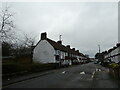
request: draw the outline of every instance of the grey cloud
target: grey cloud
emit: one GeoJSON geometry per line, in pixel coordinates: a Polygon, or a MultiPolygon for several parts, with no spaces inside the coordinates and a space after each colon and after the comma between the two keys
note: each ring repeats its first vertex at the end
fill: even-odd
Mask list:
{"type": "Polygon", "coordinates": [[[118,17],[117,16],[117,3],[108,2],[104,2],[100,3],[98,2],[74,3],[66,2],[62,3],[53,3],[55,2],[47,3],[25,3],[20,3],[16,2],[18,3],[10,3],[13,7],[13,11],[15,11],[17,13],[15,17],[16,19],[15,23],[16,23],[18,27],[28,32],[32,32],[37,33],[38,37],[36,38],[39,39],[40,33],[44,31],[45,31],[48,33],[48,37],[56,41],[59,39],[59,35],[61,34],[62,35],[63,43],[64,44],[66,45],[69,44],[82,52],[86,54],[88,54],[92,57],[98,50],[98,46],[96,45],[100,44],[101,46],[101,51],[104,50],[105,50],[113,46],[117,41],[118,37],[117,26],[118,28],[117,21],[118,17]]]}

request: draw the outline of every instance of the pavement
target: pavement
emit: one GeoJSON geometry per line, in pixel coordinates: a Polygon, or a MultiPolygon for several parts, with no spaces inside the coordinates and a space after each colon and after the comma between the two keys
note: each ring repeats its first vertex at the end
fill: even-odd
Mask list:
{"type": "MultiPolygon", "coordinates": [[[[60,69],[55,69],[41,72],[34,73],[22,75],[23,76],[14,76],[9,78],[3,79],[5,80],[1,79],[2,81],[1,80],[2,83],[0,87],[3,86],[3,87],[6,86],[16,83],[20,82],[31,79],[36,78],[41,76],[48,75],[55,72],[55,71],[61,69],[65,69],[63,68],[58,68],[60,69]]],[[[73,64],[73,66],[74,66],[74,65],[73,64]]],[[[2,77],[2,76],[1,75],[1,77],[2,77]]]]}
{"type": "Polygon", "coordinates": [[[50,70],[50,71],[41,72],[29,74],[23,75],[21,76],[8,78],[3,81],[2,80],[2,85],[3,87],[9,85],[20,82],[31,79],[36,78],[41,76],[46,75],[53,73],[54,73],[54,70],[50,70]]]}
{"type": "Polygon", "coordinates": [[[20,77],[12,78],[7,79],[9,80],[4,80],[2,84],[3,84],[3,88],[120,88],[120,85],[110,77],[109,72],[110,71],[106,68],[102,67],[99,65],[91,63],[88,64],[78,65],[71,67],[59,69],[47,71],[39,73],[37,73],[26,75],[20,77]]]}

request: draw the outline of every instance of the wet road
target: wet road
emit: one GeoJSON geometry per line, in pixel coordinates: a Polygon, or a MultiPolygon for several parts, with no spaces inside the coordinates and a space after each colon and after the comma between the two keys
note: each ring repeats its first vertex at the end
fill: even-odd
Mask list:
{"type": "Polygon", "coordinates": [[[66,68],[58,69],[59,70],[54,70],[54,72],[50,74],[46,75],[31,79],[17,83],[4,87],[6,88],[118,88],[118,84],[113,81],[112,80],[109,75],[108,73],[108,69],[105,68],[100,66],[100,65],[95,64],[91,63],[87,63],[89,64],[78,65],[66,68]]]}

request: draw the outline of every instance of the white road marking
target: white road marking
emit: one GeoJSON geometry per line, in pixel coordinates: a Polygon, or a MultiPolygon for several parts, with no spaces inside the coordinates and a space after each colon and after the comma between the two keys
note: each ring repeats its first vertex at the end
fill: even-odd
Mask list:
{"type": "Polygon", "coordinates": [[[62,74],[65,74],[66,72],[67,71],[63,71],[62,74]]]}
{"type": "Polygon", "coordinates": [[[96,71],[101,71],[101,69],[97,68],[96,71]]]}
{"type": "Polygon", "coordinates": [[[95,74],[95,70],[92,75],[92,80],[95,74]]]}
{"type": "Polygon", "coordinates": [[[80,74],[85,74],[85,72],[80,72],[80,74]]]}
{"type": "Polygon", "coordinates": [[[100,71],[101,71],[101,69],[97,70],[100,71]]]}

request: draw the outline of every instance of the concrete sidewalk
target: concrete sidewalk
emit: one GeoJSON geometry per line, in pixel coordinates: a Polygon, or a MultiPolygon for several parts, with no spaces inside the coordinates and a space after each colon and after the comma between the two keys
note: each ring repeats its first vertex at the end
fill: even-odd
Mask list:
{"type": "Polygon", "coordinates": [[[2,87],[15,83],[20,82],[34,78],[41,77],[39,76],[47,75],[53,73],[54,73],[55,70],[51,70],[47,71],[35,73],[25,75],[16,77],[12,77],[5,80],[2,80],[2,87]]]}

